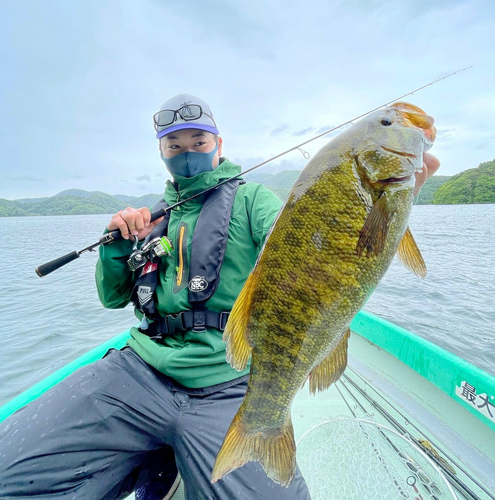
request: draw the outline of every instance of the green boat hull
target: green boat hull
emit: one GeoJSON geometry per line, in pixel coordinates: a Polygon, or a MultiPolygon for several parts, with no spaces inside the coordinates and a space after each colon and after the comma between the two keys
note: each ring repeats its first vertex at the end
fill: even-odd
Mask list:
{"type": "MultiPolygon", "coordinates": [[[[310,395],[306,386],[296,398],[292,410],[295,434],[298,441],[298,462],[310,485],[313,498],[324,498],[332,477],[339,475],[339,483],[332,485],[332,492],[347,482],[346,498],[365,498],[362,491],[352,490],[359,483],[353,478],[341,478],[343,458],[337,466],[340,472],[325,469],[328,480],[325,487],[313,480],[317,444],[326,438],[336,440],[335,429],[345,426],[347,438],[344,448],[351,451],[352,445],[359,446],[356,438],[371,434],[365,429],[371,426],[378,434],[372,439],[375,456],[377,442],[386,438],[381,448],[383,457],[389,452],[386,448],[403,450],[398,455],[399,468],[405,464],[405,471],[410,474],[411,463],[404,463],[404,457],[419,456],[414,463],[422,463],[421,470],[430,468],[430,476],[437,474],[435,486],[443,482],[447,498],[495,498],[490,492],[495,490],[495,481],[492,473],[495,462],[495,378],[458,357],[424,339],[367,312],[360,312],[351,325],[352,333],[349,346],[349,366],[341,380],[327,391],[315,396],[310,395]],[[408,442],[389,446],[392,441],[402,438],[406,433],[408,442]],[[427,442],[433,450],[420,449],[427,442]],[[458,495],[449,497],[451,488],[458,495]],[[356,432],[356,422],[363,432],[356,432]],[[312,437],[317,440],[310,445],[312,437]]],[[[111,348],[122,349],[129,337],[129,330],[95,348],[38,383],[0,408],[0,421],[32,401],[79,368],[99,359],[111,348]]],[[[321,458],[326,468],[330,467],[332,454],[321,458]]],[[[182,486],[172,499],[177,500],[184,498],[182,486]]],[[[353,475],[358,463],[351,466],[349,474],[353,475]]],[[[410,480],[415,474],[404,477],[404,485],[410,480]]],[[[381,466],[387,461],[381,458],[381,466]]],[[[324,470],[321,466],[317,475],[324,470]]]]}

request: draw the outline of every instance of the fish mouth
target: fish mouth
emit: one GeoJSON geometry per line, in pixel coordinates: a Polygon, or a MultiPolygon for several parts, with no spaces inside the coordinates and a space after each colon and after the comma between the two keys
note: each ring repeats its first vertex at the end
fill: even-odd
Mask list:
{"type": "Polygon", "coordinates": [[[378,181],[382,184],[387,184],[400,183],[408,181],[412,178],[413,174],[412,174],[402,177],[391,177],[386,179],[382,179],[378,181]]]}
{"type": "Polygon", "coordinates": [[[414,159],[418,158],[418,155],[401,151],[393,150],[393,149],[382,146],[382,149],[388,152],[399,155],[400,156],[411,158],[415,158],[414,159]]]}

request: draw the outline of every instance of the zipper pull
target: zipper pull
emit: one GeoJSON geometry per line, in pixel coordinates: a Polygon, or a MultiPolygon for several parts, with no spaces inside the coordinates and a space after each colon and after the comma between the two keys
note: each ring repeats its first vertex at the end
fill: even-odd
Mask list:
{"type": "Polygon", "coordinates": [[[144,331],[148,330],[149,324],[145,315],[143,315],[143,317],[141,321],[141,324],[140,329],[144,331]]]}
{"type": "Polygon", "coordinates": [[[177,286],[180,286],[182,282],[183,276],[184,263],[183,260],[183,251],[185,226],[181,226],[179,232],[179,240],[178,251],[179,265],[176,269],[177,273],[176,282],[177,286]]]}
{"type": "MultiPolygon", "coordinates": [[[[179,203],[181,201],[180,198],[180,192],[177,192],[177,196],[176,203],[179,203]]],[[[175,211],[180,211],[180,206],[178,206],[173,209],[175,211]]]]}

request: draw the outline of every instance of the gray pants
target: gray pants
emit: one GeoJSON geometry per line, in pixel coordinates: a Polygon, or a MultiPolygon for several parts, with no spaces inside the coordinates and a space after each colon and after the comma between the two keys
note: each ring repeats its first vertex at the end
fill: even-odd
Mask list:
{"type": "Polygon", "coordinates": [[[283,488],[269,479],[257,462],[250,462],[212,485],[210,481],[211,471],[229,425],[242,401],[247,385],[246,378],[202,389],[187,389],[177,384],[145,363],[130,347],[120,351],[114,350],[101,360],[80,369],[40,397],[0,424],[0,500],[15,498],[105,500],[123,498],[134,488],[144,473],[163,472],[164,468],[174,469],[172,447],[177,465],[184,482],[188,500],[256,500],[309,500],[310,496],[305,482],[299,470],[289,488],[283,488]]]}

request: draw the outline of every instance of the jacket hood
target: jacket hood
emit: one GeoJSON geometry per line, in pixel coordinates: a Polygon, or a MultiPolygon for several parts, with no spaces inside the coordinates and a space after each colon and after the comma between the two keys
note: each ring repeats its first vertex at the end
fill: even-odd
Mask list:
{"type": "Polygon", "coordinates": [[[168,180],[166,185],[164,197],[165,201],[170,205],[180,200],[185,199],[209,188],[229,178],[233,177],[241,172],[241,167],[231,162],[226,158],[221,157],[218,167],[212,171],[199,174],[193,177],[189,177],[175,176],[174,182],[168,180]]]}

